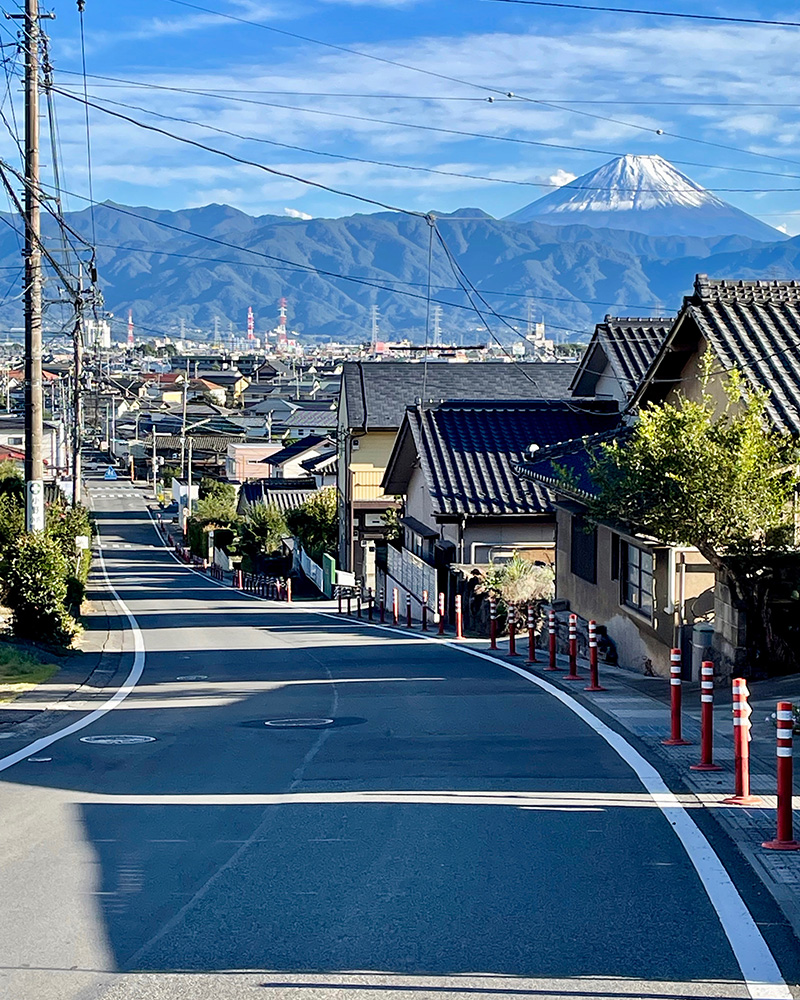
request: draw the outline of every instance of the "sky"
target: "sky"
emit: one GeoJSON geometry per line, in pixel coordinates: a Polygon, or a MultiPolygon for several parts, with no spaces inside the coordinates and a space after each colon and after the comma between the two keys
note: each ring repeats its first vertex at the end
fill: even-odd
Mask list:
{"type": "MultiPolygon", "coordinates": [[[[74,0],[41,1],[57,17],[48,23],[62,179],[68,209],[84,208],[88,198],[173,210],[224,202],[252,215],[341,216],[378,210],[377,206],[308,185],[309,180],[394,207],[450,213],[471,206],[500,218],[621,153],[659,154],[721,197],[792,235],[800,233],[800,75],[796,72],[800,28],[707,22],[627,14],[561,10],[487,0],[196,0],[195,7],[169,0],[87,0],[84,21],[92,169],[89,181],[81,69],[80,23],[74,0]],[[180,141],[174,135],[299,178],[294,181],[180,141]],[[144,129],[109,112],[161,129],[169,135],[144,129]]],[[[738,0],[653,0],[659,10],[800,21],[792,5],[738,0]]],[[[10,134],[20,120],[20,60],[12,44],[16,23],[2,19],[6,75],[0,156],[20,162],[10,134]]],[[[44,155],[45,177],[52,179],[52,156],[44,155]]],[[[18,4],[5,0],[0,9],[12,13],[18,4]]]]}

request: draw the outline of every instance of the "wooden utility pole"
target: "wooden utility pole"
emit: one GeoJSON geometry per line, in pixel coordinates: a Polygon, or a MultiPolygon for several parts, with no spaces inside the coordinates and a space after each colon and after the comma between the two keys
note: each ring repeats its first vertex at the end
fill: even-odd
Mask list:
{"type": "Polygon", "coordinates": [[[40,18],[55,16],[51,14],[40,15],[38,0],[26,0],[24,14],[6,16],[23,21],[24,29],[21,43],[25,53],[25,282],[24,298],[25,318],[25,445],[26,531],[42,531],[44,526],[43,460],[42,335],[42,265],[40,203],[41,198],[39,152],[39,66],[40,18]]]}
{"type": "Polygon", "coordinates": [[[82,392],[83,324],[82,304],[79,300],[77,310],[74,334],[74,373],[73,396],[73,439],[72,443],[73,459],[73,505],[81,503],[81,476],[82,418],[82,392]]]}

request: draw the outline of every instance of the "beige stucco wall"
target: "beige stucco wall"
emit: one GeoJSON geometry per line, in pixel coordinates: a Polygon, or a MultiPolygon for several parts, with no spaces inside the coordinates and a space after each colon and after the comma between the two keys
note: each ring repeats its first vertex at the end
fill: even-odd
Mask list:
{"type": "MultiPolygon", "coordinates": [[[[641,541],[631,539],[636,544],[651,551],[654,557],[654,612],[651,620],[622,604],[620,582],[611,577],[613,532],[605,526],[598,526],[596,584],[591,584],[571,572],[571,542],[572,516],[560,508],[557,513],[556,598],[569,602],[570,610],[584,619],[593,619],[607,628],[610,637],[616,645],[621,666],[642,672],[667,676],[669,672],[669,657],[673,639],[674,616],[669,609],[673,595],[669,548],[645,546],[641,541]]],[[[713,575],[707,572],[707,565],[698,552],[686,551],[685,555],[687,566],[685,578],[686,622],[693,622],[691,600],[713,586],[713,575]]]]}

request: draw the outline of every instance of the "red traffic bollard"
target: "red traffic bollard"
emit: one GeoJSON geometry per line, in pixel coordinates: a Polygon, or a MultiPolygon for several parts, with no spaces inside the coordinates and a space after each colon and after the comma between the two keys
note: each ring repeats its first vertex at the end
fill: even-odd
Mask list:
{"type": "Polygon", "coordinates": [[[427,631],[428,605],[429,595],[428,590],[423,590],[422,597],[421,613],[422,623],[422,630],[423,632],[427,631]]]}
{"type": "Polygon", "coordinates": [[[598,663],[598,650],[596,628],[596,621],[590,620],[588,624],[588,636],[590,671],[590,684],[586,686],[584,690],[589,691],[605,691],[606,689],[599,684],[598,663]]]}
{"type": "Polygon", "coordinates": [[[661,741],[663,745],[670,745],[677,746],[690,745],[690,741],[683,739],[682,734],[682,678],[681,653],[680,649],[672,648],[670,658],[670,683],[671,705],[671,734],[669,738],[661,741]]]}
{"type": "Polygon", "coordinates": [[[556,620],[555,611],[550,609],[548,613],[549,652],[549,664],[545,669],[551,671],[557,671],[561,669],[557,666],[556,653],[556,620]]]}
{"type": "Polygon", "coordinates": [[[237,569],[237,580],[236,585],[238,589],[242,589],[243,585],[242,578],[242,571],[237,569]]]}
{"type": "Polygon", "coordinates": [[[533,606],[529,604],[527,612],[528,644],[528,654],[527,663],[533,663],[536,661],[535,648],[535,610],[533,606]]]}
{"type": "Polygon", "coordinates": [[[493,595],[489,597],[490,620],[490,650],[497,650],[497,603],[496,599],[493,595]]]}
{"type": "Polygon", "coordinates": [[[392,607],[392,621],[393,625],[399,625],[399,592],[397,588],[393,588],[392,607]]]}
{"type": "Polygon", "coordinates": [[[444,635],[445,629],[445,593],[440,592],[438,596],[438,616],[439,614],[438,631],[438,635],[444,635]]]}
{"type": "Polygon", "coordinates": [[[732,683],[735,759],[735,795],[723,800],[724,804],[747,805],[760,802],[759,796],[750,795],[750,779],[749,748],[751,724],[749,720],[752,711],[748,703],[749,692],[745,678],[734,678],[732,683]]]}
{"type": "Polygon", "coordinates": [[[508,656],[514,656],[518,655],[516,649],[516,606],[510,605],[508,609],[508,621],[509,643],[509,647],[508,656]]]}
{"type": "Polygon", "coordinates": [[[410,594],[407,594],[406,605],[406,627],[411,629],[412,625],[412,599],[410,594]]]}
{"type": "Polygon", "coordinates": [[[573,681],[578,681],[584,679],[577,674],[577,614],[570,614],[569,619],[569,672],[564,680],[573,681]]]}
{"type": "Polygon", "coordinates": [[[459,639],[463,638],[463,623],[462,600],[461,595],[455,595],[455,618],[456,638],[459,639]]]}
{"type": "Polygon", "coordinates": [[[793,761],[792,757],[793,739],[793,707],[791,702],[781,701],[777,705],[777,835],[775,840],[762,843],[762,847],[773,850],[800,850],[800,843],[794,840],[793,833],[792,797],[793,791],[793,761]]]}
{"type": "Polygon", "coordinates": [[[291,578],[287,578],[286,585],[286,599],[287,603],[292,603],[292,582],[291,578]]]}
{"type": "Polygon", "coordinates": [[[379,608],[380,624],[385,624],[386,598],[385,587],[381,594],[380,601],[380,610],[379,608]]]}
{"type": "Polygon", "coordinates": [[[698,764],[691,765],[689,769],[701,771],[713,771],[722,770],[721,766],[713,763],[713,663],[709,661],[703,661],[701,668],[701,760],[698,764]]]}

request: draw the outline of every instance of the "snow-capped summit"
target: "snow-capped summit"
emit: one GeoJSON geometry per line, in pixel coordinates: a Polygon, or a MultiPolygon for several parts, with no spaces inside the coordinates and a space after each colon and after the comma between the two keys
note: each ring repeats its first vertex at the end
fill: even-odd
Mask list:
{"type": "Polygon", "coordinates": [[[659,155],[628,155],[618,157],[508,216],[508,222],[541,222],[553,225],[583,224],[596,228],[622,229],[656,236],[681,235],[703,237],[738,235],[769,242],[785,238],[784,234],[724,201],[692,180],[659,155]]]}

